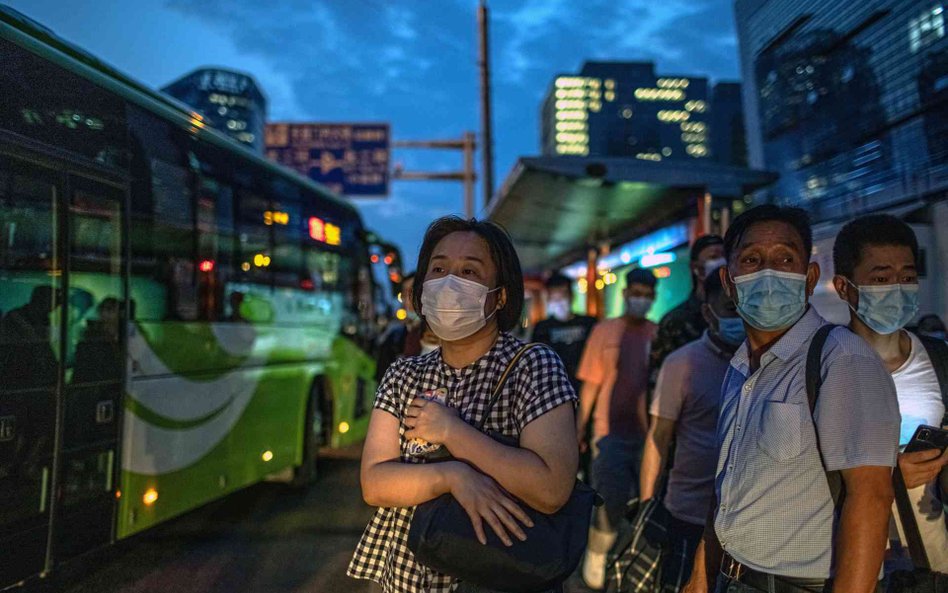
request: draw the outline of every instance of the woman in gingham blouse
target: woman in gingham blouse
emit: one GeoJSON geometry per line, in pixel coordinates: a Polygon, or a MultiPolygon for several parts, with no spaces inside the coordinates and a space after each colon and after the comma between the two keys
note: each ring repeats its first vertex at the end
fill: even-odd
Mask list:
{"type": "Polygon", "coordinates": [[[420,357],[400,359],[386,372],[378,391],[362,458],[362,485],[365,502],[380,507],[365,531],[348,569],[349,576],[377,581],[386,593],[445,593],[464,590],[469,586],[417,563],[406,544],[414,506],[450,492],[467,511],[480,540],[486,542],[486,530],[491,530],[505,543],[530,537],[530,522],[521,505],[551,514],[567,502],[573,487],[578,461],[574,413],[576,397],[562,363],[553,351],[540,345],[529,350],[517,364],[483,428],[519,440],[519,447],[504,445],[472,427],[484,416],[491,392],[522,344],[507,333],[518,324],[523,304],[523,285],[519,262],[507,233],[492,223],[448,217],[429,226],[420,254],[413,303],[442,341],[442,349],[420,357]],[[455,460],[425,464],[427,451],[441,445],[455,460]]]}

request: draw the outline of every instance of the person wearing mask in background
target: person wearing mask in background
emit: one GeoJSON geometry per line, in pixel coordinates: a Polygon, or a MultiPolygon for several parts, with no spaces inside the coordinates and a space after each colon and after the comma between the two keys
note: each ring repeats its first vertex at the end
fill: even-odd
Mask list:
{"type": "Polygon", "coordinates": [[[582,356],[577,375],[582,384],[579,414],[577,420],[577,433],[581,450],[591,445],[593,457],[592,468],[592,484],[606,502],[596,512],[583,565],[582,575],[588,586],[598,590],[604,586],[606,556],[614,541],[628,501],[636,495],[638,484],[637,476],[645,434],[648,429],[647,407],[648,363],[650,345],[656,334],[656,325],[645,318],[655,299],[657,281],[651,270],[635,269],[626,274],[625,313],[622,317],[599,322],[593,329],[582,356]],[[592,416],[593,437],[587,441],[586,426],[592,416]]]}
{"type": "MultiPolygon", "coordinates": [[[[948,364],[948,347],[938,343],[925,342],[902,328],[918,313],[918,246],[915,234],[905,222],[891,215],[871,215],[854,220],[843,227],[836,239],[833,256],[836,275],[833,280],[837,293],[851,308],[850,329],[869,343],[880,357],[894,380],[901,416],[900,447],[907,445],[919,425],[942,426],[947,421],[943,393],[932,361],[940,357],[942,365],[948,364]]],[[[943,454],[933,450],[899,454],[899,465],[931,569],[948,574],[948,534],[939,494],[938,476],[948,464],[948,450],[943,454]]],[[[900,523],[896,526],[901,545],[892,547],[886,561],[886,572],[912,567],[904,531],[900,523]]],[[[898,508],[893,508],[894,516],[899,517],[898,508]]]]}
{"type": "MultiPolygon", "coordinates": [[[[571,279],[561,274],[554,274],[546,281],[547,297],[547,318],[537,324],[533,331],[531,341],[548,345],[559,355],[565,366],[571,382],[577,393],[580,389],[580,383],[576,376],[579,362],[589,335],[596,323],[595,317],[574,314],[572,310],[573,295],[571,279]]],[[[591,455],[588,447],[580,456],[580,476],[588,482],[590,474],[591,455]]]]}
{"type": "Polygon", "coordinates": [[[415,273],[413,272],[404,277],[402,284],[402,299],[407,315],[405,323],[407,330],[401,356],[415,356],[427,354],[440,347],[440,340],[432,332],[428,326],[421,320],[414,307],[413,300],[413,293],[415,273]]]}
{"type": "Polygon", "coordinates": [[[662,365],[650,407],[651,423],[645,446],[640,477],[640,497],[643,502],[660,495],[659,486],[671,444],[675,440],[674,462],[668,474],[665,496],[661,502],[668,513],[667,524],[668,541],[662,545],[661,590],[665,593],[676,593],[689,579],[695,550],[701,538],[714,490],[714,478],[717,461],[716,429],[722,383],[732,356],[745,339],[744,327],[733,302],[724,291],[719,275],[715,269],[705,280],[703,293],[707,301],[701,308],[708,328],[701,337],[670,354],[662,365]]]}
{"type": "Polygon", "coordinates": [[[658,373],[665,358],[672,352],[688,343],[698,339],[708,327],[702,313],[702,306],[704,302],[703,283],[709,273],[725,265],[723,243],[723,239],[717,235],[704,235],[693,243],[690,253],[690,266],[692,290],[687,300],[666,313],[660,321],[657,336],[651,348],[650,361],[650,384],[654,385],[658,373]]]}
{"type": "Polygon", "coordinates": [[[586,341],[596,322],[595,318],[583,315],[575,315],[572,310],[573,295],[572,290],[572,281],[567,277],[560,274],[554,274],[546,281],[547,297],[547,318],[537,324],[533,332],[532,341],[547,344],[559,355],[577,392],[580,386],[576,374],[586,341]]]}
{"type": "Polygon", "coordinates": [[[948,338],[946,335],[946,326],[939,316],[935,314],[928,314],[919,318],[916,333],[920,336],[930,337],[944,341],[948,338]]]}
{"type": "Polygon", "coordinates": [[[818,264],[811,261],[812,233],[806,211],[764,204],[737,216],[724,239],[728,267],[720,271],[721,280],[744,322],[747,339],[732,358],[722,388],[717,441],[720,449],[715,480],[715,501],[686,591],[705,593],[713,588],[730,593],[823,591],[832,578],[832,590],[841,593],[873,593],[881,572],[893,494],[891,475],[898,453],[899,415],[894,383],[877,355],[866,342],[845,328],[833,328],[820,352],[820,391],[811,415],[806,382],[806,363],[812,340],[826,323],[807,302],[821,276],[818,264]],[[845,494],[838,507],[832,496],[827,472],[839,472],[845,494]]]}

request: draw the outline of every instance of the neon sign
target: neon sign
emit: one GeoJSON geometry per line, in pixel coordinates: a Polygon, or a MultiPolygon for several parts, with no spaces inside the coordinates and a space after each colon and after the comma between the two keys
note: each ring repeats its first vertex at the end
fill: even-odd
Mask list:
{"type": "Polygon", "coordinates": [[[309,233],[310,237],[316,241],[336,246],[341,244],[341,228],[335,224],[329,223],[318,217],[310,217],[308,221],[309,233]]]}

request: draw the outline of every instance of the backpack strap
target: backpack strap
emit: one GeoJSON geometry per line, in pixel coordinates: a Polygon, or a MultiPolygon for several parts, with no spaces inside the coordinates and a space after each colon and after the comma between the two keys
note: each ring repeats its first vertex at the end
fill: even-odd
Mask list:
{"type": "MultiPolygon", "coordinates": [[[[816,406],[822,381],[821,369],[823,349],[826,341],[831,332],[839,326],[828,324],[820,327],[812,338],[807,354],[805,375],[808,403],[816,437],[817,448],[822,463],[822,453],[819,442],[819,431],[813,416],[816,406]]],[[[841,473],[837,471],[826,471],[826,477],[834,504],[837,510],[841,507],[845,494],[841,473]]]]}
{"type": "Polygon", "coordinates": [[[948,426],[948,343],[942,340],[925,336],[917,336],[924,347],[932,363],[940,387],[942,398],[946,411],[942,422],[942,426],[948,426]]]}
{"type": "Polygon", "coordinates": [[[930,570],[930,564],[914,512],[912,503],[908,495],[907,487],[900,468],[896,467],[893,473],[893,484],[896,504],[911,558],[915,568],[930,570]]]}
{"type": "Polygon", "coordinates": [[[523,356],[529,351],[536,347],[543,346],[539,343],[530,343],[521,347],[509,362],[507,367],[499,379],[493,391],[487,406],[479,422],[477,423],[476,428],[481,432],[494,406],[499,399],[502,391],[512,372],[523,356]]]}

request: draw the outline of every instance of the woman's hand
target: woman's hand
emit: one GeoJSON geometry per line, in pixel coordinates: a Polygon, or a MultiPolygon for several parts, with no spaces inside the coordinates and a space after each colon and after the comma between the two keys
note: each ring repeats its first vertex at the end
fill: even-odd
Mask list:
{"type": "Polygon", "coordinates": [[[899,465],[906,487],[910,489],[932,482],[939,474],[942,469],[948,465],[948,449],[942,454],[936,449],[927,450],[900,454],[898,460],[899,465]]]}
{"type": "Polygon", "coordinates": [[[508,531],[522,541],[526,541],[526,535],[518,522],[528,527],[533,527],[533,523],[528,516],[497,484],[493,479],[477,471],[466,464],[457,461],[449,477],[450,492],[469,515],[477,537],[482,544],[486,545],[487,541],[483,525],[485,521],[508,548],[512,543],[508,531]]]}
{"type": "Polygon", "coordinates": [[[405,434],[406,439],[420,438],[430,443],[437,444],[445,444],[448,440],[450,431],[461,421],[457,410],[422,397],[415,397],[407,409],[405,423],[409,430],[405,434]]]}

